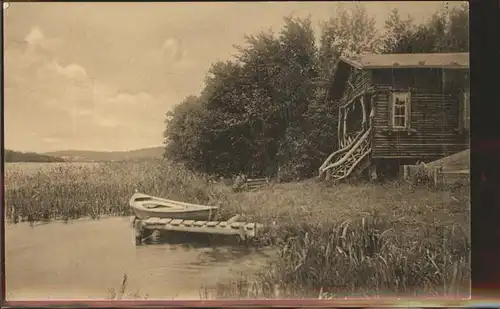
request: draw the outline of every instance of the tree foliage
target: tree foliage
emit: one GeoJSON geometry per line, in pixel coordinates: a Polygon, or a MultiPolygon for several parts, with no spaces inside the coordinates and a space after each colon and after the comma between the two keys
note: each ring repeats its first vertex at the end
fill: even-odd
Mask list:
{"type": "Polygon", "coordinates": [[[337,109],[325,100],[326,87],[331,81],[339,56],[386,52],[421,52],[468,51],[468,10],[466,6],[452,10],[449,14],[435,13],[426,24],[416,25],[412,19],[403,19],[395,9],[386,20],[384,33],[378,33],[374,20],[360,4],[350,11],[342,10],[320,25],[320,33],[317,41],[310,19],[284,18],[283,28],[277,33],[269,31],[247,36],[245,46],[236,46],[237,53],[233,60],[212,64],[207,75],[204,88],[199,97],[189,96],[167,114],[165,137],[166,148],[165,155],[175,161],[184,163],[192,169],[222,176],[230,176],[242,172],[251,176],[274,176],[279,168],[282,176],[293,178],[313,176],[322,162],[336,147],[336,133],[337,109]]]}
{"type": "Polygon", "coordinates": [[[467,4],[463,4],[462,6],[445,11],[437,12],[430,17],[426,24],[416,25],[411,18],[402,19],[398,10],[393,10],[385,24],[385,35],[383,39],[383,53],[428,53],[451,52],[469,52],[469,12],[467,4]]]}

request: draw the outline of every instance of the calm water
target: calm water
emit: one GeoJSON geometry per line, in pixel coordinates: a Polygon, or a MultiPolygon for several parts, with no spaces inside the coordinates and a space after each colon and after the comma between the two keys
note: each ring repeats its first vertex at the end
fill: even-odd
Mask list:
{"type": "Polygon", "coordinates": [[[77,220],[68,224],[57,222],[32,227],[26,224],[6,225],[6,285],[7,299],[68,299],[108,298],[110,287],[118,290],[124,274],[129,276],[127,292],[132,293],[138,290],[140,295],[148,294],[150,299],[199,299],[200,286],[205,285],[212,286],[224,279],[230,279],[242,272],[251,272],[262,266],[272,253],[233,247],[208,247],[188,248],[184,245],[163,244],[135,246],[133,240],[133,231],[130,218],[108,218],[99,220],[77,220]]]}
{"type": "Polygon", "coordinates": [[[34,174],[40,171],[53,169],[59,167],[66,167],[70,166],[75,167],[81,166],[90,167],[97,167],[100,163],[88,162],[69,162],[71,163],[63,162],[47,163],[25,162],[14,163],[10,162],[6,162],[4,166],[5,167],[5,171],[7,178],[9,175],[18,174],[27,175],[34,174]]]}

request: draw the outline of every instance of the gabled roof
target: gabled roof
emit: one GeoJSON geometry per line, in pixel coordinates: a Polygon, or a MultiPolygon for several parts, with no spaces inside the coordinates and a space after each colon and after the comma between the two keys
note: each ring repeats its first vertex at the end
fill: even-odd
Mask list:
{"type": "Polygon", "coordinates": [[[455,69],[469,69],[469,53],[414,53],[412,54],[386,54],[368,55],[357,57],[341,57],[340,60],[358,69],[387,69],[410,68],[432,68],[455,69]]]}

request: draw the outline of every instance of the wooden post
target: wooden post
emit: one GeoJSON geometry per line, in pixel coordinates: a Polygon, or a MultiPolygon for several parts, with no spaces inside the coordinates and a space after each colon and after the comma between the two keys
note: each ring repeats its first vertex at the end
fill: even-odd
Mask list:
{"type": "Polygon", "coordinates": [[[345,145],[346,138],[347,126],[347,118],[349,111],[349,107],[346,107],[344,111],[343,125],[342,140],[345,145]]]}
{"type": "Polygon", "coordinates": [[[404,180],[404,167],[405,169],[404,165],[400,165],[398,169],[398,179],[403,180],[404,180]]]}
{"type": "Polygon", "coordinates": [[[363,95],[360,99],[360,101],[362,109],[362,114],[363,118],[362,125],[364,131],[366,129],[367,119],[366,108],[364,100],[364,96],[363,95]]]}
{"type": "Polygon", "coordinates": [[[150,238],[153,243],[156,244],[160,243],[161,238],[161,234],[160,230],[154,230],[151,234],[150,238]]]}
{"type": "Polygon", "coordinates": [[[339,109],[339,122],[337,128],[337,137],[339,145],[339,149],[344,147],[343,146],[341,135],[342,137],[342,125],[344,121],[344,109],[345,108],[341,107],[339,109]]]}
{"type": "Polygon", "coordinates": [[[371,97],[370,102],[371,108],[369,118],[369,125],[372,126],[374,125],[373,120],[375,116],[375,100],[376,96],[374,93],[371,97]]]}
{"type": "Polygon", "coordinates": [[[437,187],[440,185],[441,179],[441,173],[442,167],[435,167],[433,173],[434,186],[437,187]]]}
{"type": "Polygon", "coordinates": [[[372,181],[376,181],[378,179],[377,170],[377,164],[376,160],[371,159],[373,160],[370,163],[370,169],[369,167],[370,175],[370,180],[372,181]]]}
{"type": "Polygon", "coordinates": [[[394,103],[393,102],[393,95],[394,94],[390,93],[388,95],[388,100],[389,104],[388,109],[388,126],[391,131],[393,128],[394,123],[393,122],[394,103]]]}
{"type": "Polygon", "coordinates": [[[135,243],[136,245],[140,245],[142,243],[143,235],[143,230],[142,223],[140,219],[136,218],[134,223],[135,239],[135,243]]]}

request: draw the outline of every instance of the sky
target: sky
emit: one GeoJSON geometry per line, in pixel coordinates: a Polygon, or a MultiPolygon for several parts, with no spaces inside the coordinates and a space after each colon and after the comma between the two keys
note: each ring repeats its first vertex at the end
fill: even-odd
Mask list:
{"type": "MultiPolygon", "coordinates": [[[[162,145],[165,114],[188,95],[200,94],[209,64],[217,61],[230,59],[235,53],[234,44],[244,44],[244,35],[270,29],[279,30],[284,16],[310,17],[315,27],[335,14],[337,7],[347,8],[353,3],[327,2],[227,2],[197,3],[192,2],[112,3],[12,3],[4,12],[4,119],[5,147],[12,150],[43,152],[62,150],[128,150],[162,145]]],[[[397,7],[404,16],[409,14],[418,21],[422,21],[444,6],[442,2],[420,2],[368,2],[364,4],[370,15],[374,16],[380,29],[390,10],[397,7]]]]}

